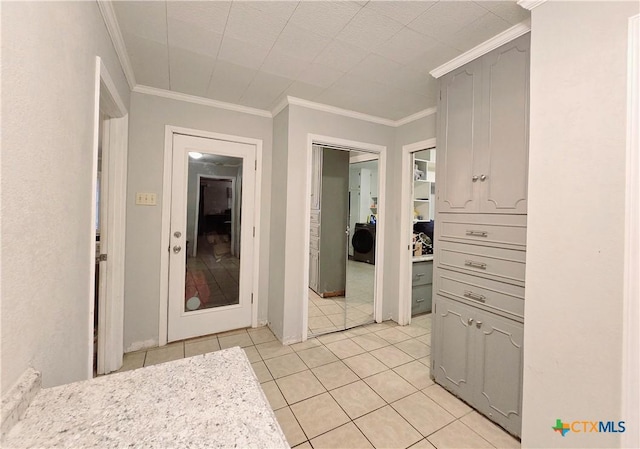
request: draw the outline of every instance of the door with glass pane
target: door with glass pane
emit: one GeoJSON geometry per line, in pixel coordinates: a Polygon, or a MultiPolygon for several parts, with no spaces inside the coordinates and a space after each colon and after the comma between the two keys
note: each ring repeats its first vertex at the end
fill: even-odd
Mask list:
{"type": "Polygon", "coordinates": [[[175,134],[173,140],[173,169],[172,178],[169,283],[168,342],[250,326],[252,315],[252,266],[255,181],[255,145],[175,134]]]}

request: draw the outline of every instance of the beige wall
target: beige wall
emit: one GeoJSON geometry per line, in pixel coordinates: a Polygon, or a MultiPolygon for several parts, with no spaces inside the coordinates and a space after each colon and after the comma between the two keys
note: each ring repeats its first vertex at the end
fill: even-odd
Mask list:
{"type": "Polygon", "coordinates": [[[270,244],[272,119],[133,92],[131,98],[129,144],[125,296],[125,324],[124,345],[126,351],[157,345],[159,336],[161,229],[161,205],[162,199],[165,134],[165,124],[263,140],[263,173],[261,190],[262,196],[260,230],[260,271],[259,288],[262,293],[259,300],[258,315],[259,322],[266,322],[269,284],[269,248],[270,244]],[[157,192],[158,206],[152,207],[135,205],[135,192],[157,192]]]}
{"type": "Polygon", "coordinates": [[[523,416],[522,447],[529,448],[569,447],[619,447],[619,433],[572,433],[563,438],[551,430],[556,420],[621,420],[621,371],[625,190],[627,35],[627,18],[639,12],[638,2],[547,2],[532,11],[530,160],[525,313],[523,416]]]}
{"type": "Polygon", "coordinates": [[[129,105],[129,90],[96,2],[41,3],[37,2],[2,2],[2,233],[1,364],[2,394],[6,392],[29,366],[41,372],[43,385],[49,387],[91,377],[92,318],[90,314],[93,298],[89,283],[92,261],[89,255],[96,236],[92,233],[92,189],[96,56],[102,58],[125,104],[129,105]]]}

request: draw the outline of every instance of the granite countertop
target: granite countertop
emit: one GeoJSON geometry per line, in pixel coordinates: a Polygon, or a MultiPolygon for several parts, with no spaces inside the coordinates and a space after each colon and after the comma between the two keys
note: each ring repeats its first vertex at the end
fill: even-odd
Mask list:
{"type": "Polygon", "coordinates": [[[432,261],[433,259],[433,254],[429,254],[427,255],[417,256],[413,256],[412,261],[415,262],[432,261]]]}
{"type": "Polygon", "coordinates": [[[2,448],[48,447],[85,448],[128,447],[151,448],[289,448],[288,443],[260,386],[244,351],[237,347],[203,355],[42,390],[34,398],[21,421],[16,424],[2,443],[2,448]]]}

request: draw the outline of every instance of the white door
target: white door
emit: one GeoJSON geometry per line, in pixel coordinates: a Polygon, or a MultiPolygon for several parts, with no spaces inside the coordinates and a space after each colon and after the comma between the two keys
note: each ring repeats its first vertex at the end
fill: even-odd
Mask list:
{"type": "Polygon", "coordinates": [[[175,134],[173,138],[173,166],[171,200],[168,323],[168,342],[250,326],[252,317],[252,274],[254,210],[256,145],[175,134]],[[234,184],[235,192],[228,197],[230,202],[240,197],[240,211],[235,211],[240,225],[240,253],[233,254],[231,250],[231,227],[235,224],[231,204],[204,205],[195,203],[199,189],[198,176],[203,174],[214,176],[234,175],[241,181],[234,184]],[[196,256],[186,249],[198,241],[196,256]],[[199,216],[197,225],[195,216],[199,216]],[[204,206],[211,208],[205,211],[204,206]]]}

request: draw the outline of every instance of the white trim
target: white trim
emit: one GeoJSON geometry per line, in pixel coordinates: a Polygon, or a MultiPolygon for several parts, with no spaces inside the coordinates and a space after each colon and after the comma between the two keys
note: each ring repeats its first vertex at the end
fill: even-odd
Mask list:
{"type": "Polygon", "coordinates": [[[168,326],[169,260],[171,195],[173,139],[173,134],[183,134],[192,136],[256,145],[256,161],[254,223],[255,230],[252,290],[254,300],[252,306],[252,327],[258,327],[258,305],[260,300],[259,279],[260,245],[261,229],[260,222],[261,216],[263,153],[263,140],[231,135],[170,125],[165,125],[165,138],[162,200],[161,204],[162,210],[160,253],[160,290],[159,313],[159,334],[158,345],[163,346],[167,344],[168,336],[168,326]]]}
{"type": "Polygon", "coordinates": [[[516,3],[523,8],[528,10],[532,10],[546,2],[548,0],[520,0],[516,3]]]}
{"type": "Polygon", "coordinates": [[[232,187],[231,226],[231,230],[232,234],[231,239],[231,254],[236,255],[235,247],[236,225],[236,217],[235,213],[236,209],[236,190],[235,192],[236,177],[226,176],[222,176],[207,174],[197,174],[197,188],[196,192],[194,234],[194,242],[192,254],[193,258],[197,256],[197,246],[199,226],[198,227],[199,217],[200,190],[201,178],[217,180],[227,180],[231,181],[232,187]]]}
{"type": "Polygon", "coordinates": [[[529,19],[517,24],[493,37],[451,60],[432,70],[430,73],[433,77],[438,78],[495,49],[525,34],[531,30],[531,21],[529,19]]]}
{"type": "Polygon", "coordinates": [[[424,117],[434,114],[438,111],[436,107],[431,107],[433,108],[428,108],[418,112],[399,120],[395,121],[395,127],[399,127],[417,120],[424,117]]]}
{"type": "MultiPolygon", "coordinates": [[[[625,263],[623,309],[623,323],[622,418],[628,423],[640,423],[640,389],[638,385],[640,374],[640,332],[639,328],[640,316],[640,171],[640,56],[640,14],[629,19],[628,43],[627,130],[626,171],[625,238],[625,263]]],[[[622,447],[640,447],[640,431],[636,425],[630,424],[626,432],[622,434],[622,447]]]]}
{"type": "Polygon", "coordinates": [[[244,106],[192,95],[172,91],[138,84],[133,88],[133,92],[151,95],[175,100],[188,102],[216,108],[265,117],[272,118],[272,115],[270,111],[244,106]]]}
{"type": "Polygon", "coordinates": [[[305,229],[304,242],[305,254],[303,266],[303,276],[302,283],[303,287],[302,328],[302,341],[306,341],[308,337],[308,315],[309,263],[311,188],[312,156],[312,148],[313,144],[335,146],[347,149],[355,149],[365,152],[375,153],[379,156],[378,177],[378,207],[379,213],[376,228],[375,281],[374,318],[377,323],[383,321],[382,311],[383,291],[385,225],[386,219],[386,203],[385,199],[386,189],[386,173],[387,147],[380,145],[309,133],[307,137],[306,166],[307,172],[305,188],[306,195],[305,206],[305,229]]]}
{"type": "Polygon", "coordinates": [[[414,152],[435,147],[436,145],[436,138],[429,139],[405,145],[402,147],[401,170],[401,205],[400,222],[399,245],[400,251],[398,305],[398,324],[403,325],[410,324],[411,320],[411,296],[412,257],[410,249],[411,245],[411,232],[409,232],[412,221],[412,210],[411,185],[413,178],[413,174],[411,168],[411,154],[414,152]],[[409,248],[405,253],[404,247],[409,248]]]}
{"type": "Polygon", "coordinates": [[[128,117],[126,108],[106,67],[100,57],[96,57],[94,140],[92,168],[92,181],[90,259],[90,312],[89,317],[90,335],[89,342],[90,350],[88,379],[93,376],[93,334],[95,283],[95,228],[98,155],[98,144],[101,110],[107,117],[104,123],[103,161],[106,175],[107,194],[100,201],[106,201],[106,215],[100,217],[106,224],[107,232],[102,253],[109,254],[104,266],[104,275],[105,288],[99,296],[98,331],[98,374],[104,374],[118,369],[122,366],[124,331],[124,276],[126,193],[128,135],[128,117]]]}
{"type": "Polygon", "coordinates": [[[281,100],[281,101],[277,103],[275,107],[271,110],[271,116],[274,117],[276,116],[289,105],[289,99],[294,97],[286,96],[281,100]]]}
{"type": "Polygon", "coordinates": [[[97,3],[116,53],[129,86],[133,90],[136,86],[136,82],[134,73],[118,23],[111,1],[98,0],[97,3]]]}
{"type": "Polygon", "coordinates": [[[396,121],[367,114],[337,107],[288,96],[287,99],[289,105],[295,105],[305,107],[311,109],[357,119],[392,127],[396,127],[396,121]]]}

